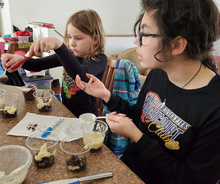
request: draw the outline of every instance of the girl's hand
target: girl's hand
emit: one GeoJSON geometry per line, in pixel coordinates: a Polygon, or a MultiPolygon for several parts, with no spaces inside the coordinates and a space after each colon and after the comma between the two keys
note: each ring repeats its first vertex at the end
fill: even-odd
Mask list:
{"type": "Polygon", "coordinates": [[[135,142],[139,142],[138,141],[142,136],[143,134],[136,126],[132,121],[130,118],[126,117],[126,115],[122,114],[117,114],[116,112],[112,112],[114,113],[106,114],[107,120],[106,118],[107,123],[109,126],[112,132],[120,134],[131,139],[135,142]]]}
{"type": "MultiPolygon", "coordinates": [[[[7,54],[2,54],[1,57],[1,65],[2,63],[3,70],[8,67],[16,63],[17,62],[22,61],[20,60],[24,59],[24,57],[20,55],[9,54],[5,53],[7,54]]],[[[10,72],[14,72],[15,70],[8,69],[7,71],[10,72]]]]}
{"type": "Polygon", "coordinates": [[[108,102],[110,98],[111,94],[109,90],[105,88],[104,84],[97,78],[96,77],[92,75],[87,73],[86,76],[90,79],[88,83],[82,81],[78,74],[77,76],[76,74],[76,78],[75,80],[77,85],[80,89],[84,91],[88,94],[102,99],[106,102],[108,102]]]}
{"type": "Polygon", "coordinates": [[[29,50],[29,56],[31,56],[33,52],[34,52],[36,56],[40,56],[41,52],[47,52],[51,50],[57,49],[62,46],[63,42],[57,38],[53,37],[45,37],[47,38],[42,38],[35,40],[33,44],[31,46],[29,50]]]}

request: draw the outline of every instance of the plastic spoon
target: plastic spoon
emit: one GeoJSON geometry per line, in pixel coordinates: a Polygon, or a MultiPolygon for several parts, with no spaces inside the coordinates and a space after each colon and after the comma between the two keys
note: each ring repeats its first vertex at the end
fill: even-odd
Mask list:
{"type": "Polygon", "coordinates": [[[27,57],[16,63],[11,66],[10,69],[15,70],[16,70],[21,67],[23,63],[24,63],[28,60],[34,56],[35,56],[34,51],[33,54],[29,57],[27,57]]]}
{"type": "Polygon", "coordinates": [[[103,173],[95,175],[88,176],[77,178],[67,179],[55,181],[49,182],[38,183],[41,184],[45,184],[43,183],[52,184],[69,184],[76,183],[76,184],[83,181],[88,181],[98,179],[109,177],[112,177],[113,175],[113,173],[109,172],[105,173],[103,173]]]}
{"type": "MultiPolygon", "coordinates": [[[[99,131],[99,129],[97,127],[99,123],[99,121],[96,121],[98,119],[106,119],[106,116],[98,116],[97,118],[96,116],[95,124],[94,123],[93,131],[99,131]]],[[[103,128],[100,123],[100,128],[102,129],[103,128]]]]}
{"type": "Polygon", "coordinates": [[[7,83],[9,79],[7,75],[6,76],[6,72],[7,68],[5,68],[4,73],[0,75],[0,82],[5,84],[6,83],[7,83]]]}
{"type": "Polygon", "coordinates": [[[97,117],[95,118],[97,119],[106,119],[106,116],[99,116],[97,117]]]}

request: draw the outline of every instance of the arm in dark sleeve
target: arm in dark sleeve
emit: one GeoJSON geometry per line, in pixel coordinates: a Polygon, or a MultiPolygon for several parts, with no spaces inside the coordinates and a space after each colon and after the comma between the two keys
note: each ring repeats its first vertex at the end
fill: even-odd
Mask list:
{"type": "Polygon", "coordinates": [[[88,78],[86,77],[86,73],[89,73],[99,78],[99,79],[102,78],[107,62],[107,57],[103,54],[99,54],[99,61],[90,60],[86,63],[84,65],[80,64],[76,57],[71,53],[65,45],[64,43],[60,48],[55,50],[56,53],[59,59],[66,71],[70,76],[71,78],[75,79],[76,75],[79,74],[80,78],[84,81],[88,81],[88,78]]]}
{"type": "MultiPolygon", "coordinates": [[[[127,117],[131,118],[137,127],[138,127],[140,120],[142,109],[143,104],[144,100],[142,97],[142,95],[139,95],[138,98],[137,103],[134,105],[130,105],[128,101],[125,100],[118,96],[111,93],[111,95],[110,99],[108,103],[105,103],[103,100],[103,104],[107,106],[108,110],[111,112],[116,111],[117,113],[121,113],[126,114],[127,117]]],[[[141,90],[140,94],[143,93],[141,90]]]]}
{"type": "Polygon", "coordinates": [[[103,100],[103,104],[107,106],[108,110],[111,112],[116,111],[117,113],[121,113],[126,114],[127,117],[131,118],[136,126],[138,127],[140,121],[142,110],[143,105],[145,98],[145,91],[142,89],[146,88],[143,86],[140,92],[138,97],[137,102],[135,105],[129,105],[131,104],[127,101],[118,96],[111,93],[111,95],[110,100],[106,104],[103,100]]]}
{"type": "Polygon", "coordinates": [[[52,55],[38,59],[36,59],[32,58],[28,60],[23,64],[22,68],[23,68],[30,71],[39,71],[55,67],[62,66],[56,54],[54,54],[52,55]]]}
{"type": "Polygon", "coordinates": [[[116,111],[117,113],[121,113],[126,114],[127,117],[131,118],[136,126],[139,127],[139,124],[141,116],[143,106],[144,100],[145,102],[146,93],[149,91],[148,86],[148,82],[151,81],[151,73],[153,72],[150,72],[147,77],[144,84],[141,89],[140,93],[139,93],[137,101],[135,105],[130,105],[128,101],[124,100],[120,97],[111,93],[111,95],[110,99],[108,103],[105,103],[103,100],[103,104],[107,106],[108,110],[111,112],[116,111]]]}

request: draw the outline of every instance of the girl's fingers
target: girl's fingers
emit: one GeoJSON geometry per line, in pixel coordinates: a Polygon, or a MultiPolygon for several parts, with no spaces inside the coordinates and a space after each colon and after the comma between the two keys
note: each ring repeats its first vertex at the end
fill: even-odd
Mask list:
{"type": "Polygon", "coordinates": [[[93,78],[93,81],[99,80],[93,75],[88,73],[86,73],[86,75],[89,79],[93,78]]]}
{"type": "Polygon", "coordinates": [[[93,78],[92,76],[88,82],[87,87],[91,92],[92,88],[91,85],[93,82],[93,78]]]}
{"type": "Polygon", "coordinates": [[[35,55],[40,56],[40,51],[42,50],[41,45],[39,42],[39,40],[36,40],[34,46],[33,44],[34,48],[33,46],[33,50],[35,54],[35,55]]]}
{"type": "Polygon", "coordinates": [[[121,113],[118,113],[120,114],[116,114],[121,117],[126,117],[126,115],[121,113]]]}
{"type": "Polygon", "coordinates": [[[30,48],[28,52],[28,56],[30,57],[34,51],[34,47],[35,43],[33,43],[30,48]]]}
{"type": "Polygon", "coordinates": [[[89,79],[90,78],[94,75],[92,75],[88,73],[86,73],[86,75],[89,79]]]}
{"type": "Polygon", "coordinates": [[[40,47],[41,48],[37,47],[39,48],[39,52],[47,52],[46,49],[46,44],[42,41],[41,40],[40,47]]]}
{"type": "Polygon", "coordinates": [[[48,51],[52,50],[50,45],[46,45],[45,50],[44,52],[48,52],[48,51]]]}
{"type": "Polygon", "coordinates": [[[118,113],[115,111],[110,113],[112,115],[116,115],[118,113]]]}
{"type": "Polygon", "coordinates": [[[107,119],[109,119],[109,120],[118,122],[120,117],[121,116],[117,116],[117,114],[106,114],[107,119]]]}
{"type": "Polygon", "coordinates": [[[83,83],[85,82],[81,81],[81,79],[77,73],[76,78],[76,83],[78,87],[82,90],[86,87],[85,86],[83,83]]]}

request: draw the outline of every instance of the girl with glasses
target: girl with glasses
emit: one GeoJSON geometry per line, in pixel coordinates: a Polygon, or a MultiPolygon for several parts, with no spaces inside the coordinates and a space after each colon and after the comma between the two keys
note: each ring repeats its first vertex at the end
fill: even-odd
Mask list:
{"type": "Polygon", "coordinates": [[[121,158],[145,183],[154,184],[193,184],[197,183],[204,184],[216,184],[220,178],[220,77],[217,73],[217,68],[212,55],[213,43],[219,38],[220,28],[219,11],[215,4],[212,0],[141,0],[142,12],[135,25],[135,31],[140,29],[137,36],[134,41],[137,46],[138,59],[143,67],[152,69],[145,82],[140,93],[136,104],[132,106],[126,101],[110,93],[98,79],[94,75],[86,74],[90,80],[88,83],[81,81],[79,76],[76,77],[76,82],[79,87],[89,94],[102,98],[111,113],[106,115],[108,124],[112,132],[118,133],[132,139],[133,143],[129,145],[121,158]]]}

